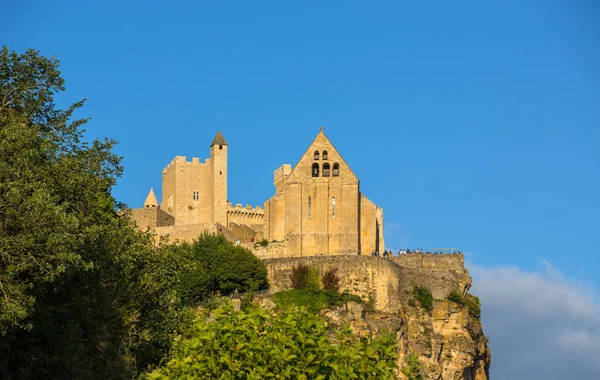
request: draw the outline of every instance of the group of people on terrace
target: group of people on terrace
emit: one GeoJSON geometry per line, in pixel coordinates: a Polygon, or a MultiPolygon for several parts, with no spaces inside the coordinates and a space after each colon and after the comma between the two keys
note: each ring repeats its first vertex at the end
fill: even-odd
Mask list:
{"type": "MultiPolygon", "coordinates": [[[[462,254],[460,251],[454,248],[450,249],[440,249],[438,250],[432,249],[432,251],[425,251],[421,248],[417,248],[412,250],[408,249],[402,249],[398,251],[397,256],[409,254],[462,254]]],[[[387,258],[394,256],[393,252],[386,250],[381,254],[376,250],[371,251],[371,256],[378,257],[382,256],[387,258]]]]}
{"type": "Polygon", "coordinates": [[[417,248],[412,251],[409,249],[401,249],[398,253],[398,255],[411,254],[421,254],[425,253],[426,254],[462,254],[459,250],[453,249],[455,248],[448,250],[433,250],[432,252],[428,251],[424,252],[422,248],[417,248]]]}
{"type": "MultiPolygon", "coordinates": [[[[389,257],[393,256],[393,255],[392,251],[390,251],[384,250],[383,254],[383,257],[389,257]]],[[[371,256],[379,257],[380,255],[379,251],[377,251],[375,250],[371,252],[371,256]]]]}

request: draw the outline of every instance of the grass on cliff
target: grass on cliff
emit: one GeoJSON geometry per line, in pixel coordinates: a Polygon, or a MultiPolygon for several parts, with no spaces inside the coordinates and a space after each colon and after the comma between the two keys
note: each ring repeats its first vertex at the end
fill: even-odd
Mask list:
{"type": "Polygon", "coordinates": [[[301,289],[293,289],[276,293],[273,296],[273,300],[280,309],[286,309],[293,306],[304,307],[311,312],[317,314],[322,310],[329,307],[340,306],[347,302],[353,301],[359,303],[363,302],[359,296],[346,293],[341,294],[336,291],[310,288],[303,288],[301,289]]]}
{"type": "Polygon", "coordinates": [[[469,309],[469,314],[473,317],[479,319],[481,314],[481,308],[479,298],[475,296],[468,294],[465,296],[456,291],[452,291],[448,296],[447,299],[452,302],[465,306],[469,309]]]}
{"type": "Polygon", "coordinates": [[[303,307],[315,314],[328,307],[340,306],[347,302],[353,301],[359,303],[363,302],[359,296],[346,293],[339,294],[340,277],[337,274],[337,269],[332,269],[325,271],[321,276],[317,267],[310,267],[303,264],[299,264],[292,268],[290,278],[293,289],[276,293],[272,299],[279,308],[284,309],[294,306],[303,307]]]}

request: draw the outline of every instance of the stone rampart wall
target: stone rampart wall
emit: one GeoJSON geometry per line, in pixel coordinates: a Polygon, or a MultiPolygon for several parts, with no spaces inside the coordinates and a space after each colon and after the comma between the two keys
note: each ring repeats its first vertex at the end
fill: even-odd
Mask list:
{"type": "MultiPolygon", "coordinates": [[[[215,224],[196,224],[192,225],[186,225],[172,226],[156,227],[154,230],[156,234],[156,241],[159,241],[161,237],[165,237],[171,242],[177,241],[184,242],[191,242],[204,232],[217,233],[217,228],[215,224]]],[[[226,227],[225,230],[230,231],[226,227]]]]}
{"type": "Polygon", "coordinates": [[[392,257],[389,259],[404,267],[423,269],[438,270],[444,271],[451,270],[460,272],[461,271],[465,271],[464,262],[464,256],[461,254],[420,254],[415,253],[411,254],[406,254],[392,257]]]}
{"type": "Polygon", "coordinates": [[[340,281],[340,291],[346,291],[360,296],[365,300],[372,298],[376,310],[394,312],[412,296],[414,286],[422,286],[429,289],[435,299],[445,299],[451,291],[458,291],[464,294],[470,286],[471,280],[463,266],[462,270],[442,270],[442,265],[447,265],[445,258],[434,259],[427,263],[434,263],[437,259],[441,263],[434,269],[411,267],[403,267],[393,260],[381,257],[363,256],[318,256],[314,257],[265,259],[271,290],[275,292],[292,288],[290,277],[292,268],[300,264],[316,267],[321,274],[330,269],[337,268],[340,281]]]}
{"type": "Polygon", "coordinates": [[[285,255],[285,242],[270,242],[268,245],[264,247],[259,244],[259,239],[255,243],[246,243],[241,245],[252,251],[257,257],[261,259],[281,258],[290,257],[285,255]]]}

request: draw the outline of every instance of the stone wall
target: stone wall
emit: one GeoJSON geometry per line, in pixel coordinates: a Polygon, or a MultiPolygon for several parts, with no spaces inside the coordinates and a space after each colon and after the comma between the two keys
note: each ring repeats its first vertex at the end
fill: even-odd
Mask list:
{"type": "Polygon", "coordinates": [[[155,238],[157,242],[162,238],[166,238],[170,242],[178,241],[183,242],[191,242],[204,232],[214,233],[218,232],[215,224],[195,224],[191,225],[167,226],[153,228],[156,234],[155,238]]]}
{"type": "Polygon", "coordinates": [[[131,209],[129,212],[130,218],[135,222],[137,226],[143,230],[148,228],[152,228],[164,226],[170,226],[174,225],[174,218],[170,215],[157,207],[142,207],[144,208],[131,209]]]}
{"type": "Polygon", "coordinates": [[[246,248],[252,251],[254,255],[256,255],[260,259],[283,258],[288,257],[285,250],[285,242],[271,242],[266,246],[261,246],[258,240],[253,243],[246,243],[241,245],[246,248]]]}
{"type": "Polygon", "coordinates": [[[324,256],[318,257],[265,259],[271,290],[275,292],[291,288],[291,281],[289,277],[293,267],[302,264],[318,268],[321,274],[330,269],[337,268],[340,281],[340,291],[346,291],[360,296],[365,300],[372,298],[376,310],[394,312],[412,296],[414,286],[422,286],[428,288],[435,299],[445,299],[451,291],[458,291],[465,294],[472,282],[464,266],[459,272],[454,264],[454,259],[448,259],[442,255],[427,260],[433,269],[423,267],[403,267],[393,260],[381,257],[363,256],[324,256]],[[446,265],[454,269],[441,270],[446,265]]]}
{"type": "Polygon", "coordinates": [[[465,271],[464,262],[464,256],[461,254],[419,254],[416,253],[412,254],[406,254],[392,257],[391,260],[404,267],[416,268],[421,269],[440,270],[445,271],[450,270],[459,271],[465,271]]]}

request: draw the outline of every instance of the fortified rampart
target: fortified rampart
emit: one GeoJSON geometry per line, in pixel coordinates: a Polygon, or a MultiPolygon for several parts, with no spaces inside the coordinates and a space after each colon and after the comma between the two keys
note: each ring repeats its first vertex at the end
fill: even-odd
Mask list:
{"type": "Polygon", "coordinates": [[[263,260],[267,268],[268,276],[272,292],[290,289],[291,285],[290,275],[293,268],[300,264],[318,268],[321,274],[330,269],[338,269],[337,275],[340,279],[340,291],[344,291],[361,296],[364,300],[373,299],[375,309],[380,311],[395,312],[412,297],[414,286],[420,286],[428,288],[435,299],[445,299],[451,291],[457,291],[464,295],[471,286],[471,279],[463,264],[464,260],[462,255],[431,255],[415,254],[391,258],[367,256],[333,256],[295,257],[263,260]],[[405,256],[428,256],[419,258],[415,257],[406,258],[405,256]]]}

